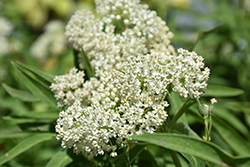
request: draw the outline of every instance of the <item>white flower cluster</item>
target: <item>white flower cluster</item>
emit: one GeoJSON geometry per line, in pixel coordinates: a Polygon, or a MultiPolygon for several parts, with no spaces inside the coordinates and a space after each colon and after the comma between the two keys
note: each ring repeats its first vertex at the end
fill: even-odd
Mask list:
{"type": "Polygon", "coordinates": [[[175,54],[174,48],[170,44],[170,40],[173,36],[166,24],[161,18],[157,16],[155,11],[148,10],[148,6],[139,4],[139,1],[135,0],[96,0],[97,9],[96,10],[101,17],[101,19],[95,19],[95,16],[90,12],[84,10],[76,12],[71,18],[66,27],[66,37],[73,48],[78,51],[84,50],[91,63],[93,70],[95,70],[96,76],[101,76],[105,71],[109,71],[116,67],[117,63],[121,62],[131,55],[142,55],[154,53],[157,55],[160,53],[169,54],[175,54]]]}
{"type": "Polygon", "coordinates": [[[163,57],[151,54],[138,56],[130,56],[123,62],[118,64],[118,70],[114,69],[102,75],[99,80],[93,78],[88,81],[84,82],[84,73],[75,68],[71,69],[69,74],[55,77],[56,84],[52,84],[51,88],[55,93],[55,97],[61,100],[58,107],[66,106],[64,111],[60,112],[59,118],[56,125],[57,139],[62,141],[62,147],[73,147],[76,153],[82,153],[89,157],[100,155],[111,151],[111,156],[117,156],[116,152],[117,148],[127,146],[128,142],[125,137],[136,134],[153,133],[156,129],[167,117],[165,109],[169,104],[165,99],[169,88],[180,93],[183,97],[191,96],[189,97],[197,98],[204,93],[202,89],[206,87],[206,83],[209,73],[209,68],[204,69],[203,59],[194,52],[189,52],[180,48],[178,56],[167,55],[163,57]]]}
{"type": "Polygon", "coordinates": [[[209,77],[210,71],[209,67],[204,68],[203,58],[202,56],[198,56],[195,52],[188,52],[188,51],[181,48],[177,50],[179,54],[178,56],[174,56],[170,55],[171,63],[169,63],[169,66],[175,67],[170,70],[170,72],[173,77],[172,83],[173,85],[173,90],[180,93],[181,96],[186,97],[190,96],[192,98],[200,98],[200,96],[204,94],[204,90],[207,86],[207,81],[209,77]]]}
{"type": "Polygon", "coordinates": [[[49,56],[50,55],[54,56],[58,56],[63,53],[66,49],[67,45],[67,41],[64,35],[64,25],[61,21],[57,20],[51,20],[45,27],[45,32],[40,35],[37,39],[32,45],[30,50],[32,55],[33,56],[40,60],[46,60],[49,56]]]}
{"type": "Polygon", "coordinates": [[[137,134],[154,133],[157,128],[166,120],[167,116],[166,108],[169,105],[166,98],[170,89],[179,93],[182,97],[200,98],[206,88],[210,70],[204,67],[203,58],[195,53],[180,48],[176,54],[174,49],[170,44],[170,40],[173,35],[169,30],[164,21],[158,17],[154,11],[148,10],[148,6],[139,4],[139,0],[95,0],[97,7],[96,11],[102,18],[97,20],[92,13],[84,10],[78,11],[74,14],[66,27],[66,36],[70,44],[75,50],[81,52],[83,49],[87,56],[95,73],[97,78],[91,78],[87,81],[83,80],[85,75],[83,71],[72,68],[68,74],[55,77],[55,83],[51,85],[51,90],[55,92],[55,96],[59,101],[57,106],[63,108],[59,115],[56,127],[57,139],[62,141],[62,147],[68,146],[73,148],[76,153],[82,153],[86,156],[91,157],[104,154],[106,152],[111,152],[110,156],[114,157],[117,156],[117,149],[128,145],[128,141],[127,136],[137,134]]]}
{"type": "MultiPolygon", "coordinates": [[[[90,157],[107,152],[112,151],[111,156],[117,156],[116,149],[127,145],[127,136],[135,134],[153,133],[156,129],[168,117],[164,107],[168,107],[168,102],[164,100],[167,94],[166,90],[168,83],[167,74],[162,72],[166,69],[160,63],[161,59],[157,59],[156,56],[150,55],[145,56],[129,57],[127,61],[121,64],[120,67],[124,71],[113,70],[110,72],[105,72],[96,85],[96,88],[89,90],[88,88],[93,80],[83,83],[82,80],[78,82],[76,79],[83,76],[81,70],[77,73],[75,68],[71,69],[70,74],[59,76],[55,79],[57,83],[52,85],[52,90],[56,90],[56,97],[65,89],[72,89],[71,93],[76,94],[76,89],[81,89],[81,92],[89,92],[88,105],[82,100],[86,98],[86,94],[83,93],[81,97],[74,95],[74,103],[66,107],[65,111],[60,112],[56,127],[57,139],[62,139],[62,147],[73,147],[76,154],[81,152],[86,156],[90,157]],[[65,83],[70,80],[69,84],[65,83]]],[[[63,94],[60,100],[66,96],[63,94]]]]}
{"type": "Polygon", "coordinates": [[[8,20],[2,17],[0,17],[0,56],[5,54],[11,51],[11,43],[10,43],[8,38],[11,33],[12,32],[14,27],[13,26],[8,20]]]}

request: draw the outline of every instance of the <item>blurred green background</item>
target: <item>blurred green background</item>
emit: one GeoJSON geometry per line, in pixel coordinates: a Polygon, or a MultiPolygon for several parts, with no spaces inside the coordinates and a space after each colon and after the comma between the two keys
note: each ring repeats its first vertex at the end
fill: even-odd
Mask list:
{"type": "MultiPolygon", "coordinates": [[[[232,98],[218,98],[218,102],[226,108],[225,111],[236,117],[240,123],[239,127],[243,127],[242,133],[249,137],[248,133],[250,125],[250,12],[250,0],[146,0],[142,0],[141,3],[145,3],[149,5],[150,9],[157,11],[158,15],[164,19],[175,36],[172,40],[172,44],[177,48],[181,47],[189,50],[193,50],[205,58],[204,62],[211,70],[209,84],[222,85],[242,89],[245,93],[239,96],[232,98]]],[[[24,83],[19,79],[18,74],[14,72],[11,62],[19,61],[31,66],[42,70],[54,75],[59,75],[64,73],[73,66],[73,51],[67,46],[67,42],[64,36],[65,26],[73,13],[79,9],[85,9],[95,11],[94,0],[0,0],[0,82],[5,83],[17,89],[27,90],[24,83]]],[[[8,137],[1,135],[7,132],[44,131],[53,130],[55,122],[50,122],[50,124],[46,124],[46,120],[40,123],[29,122],[16,119],[13,122],[13,118],[27,118],[27,113],[36,112],[51,112],[56,114],[57,111],[52,111],[46,104],[39,102],[30,103],[15,99],[8,94],[1,85],[0,90],[0,155],[2,155],[28,135],[24,133],[20,136],[13,136],[8,137]]],[[[60,143],[56,141],[48,143],[44,143],[36,146],[9,163],[8,166],[32,166],[35,164],[45,164],[55,151],[60,149],[60,143]],[[40,148],[44,151],[37,152],[40,148]]],[[[201,129],[190,117],[190,125],[199,132],[201,129]]],[[[217,141],[224,150],[230,151],[227,145],[219,142],[221,141],[219,136],[217,141]]]]}

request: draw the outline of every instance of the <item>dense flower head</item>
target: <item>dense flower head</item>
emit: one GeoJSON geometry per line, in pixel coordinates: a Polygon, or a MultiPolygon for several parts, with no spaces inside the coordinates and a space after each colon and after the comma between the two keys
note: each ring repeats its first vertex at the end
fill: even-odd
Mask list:
{"type": "MultiPolygon", "coordinates": [[[[110,156],[117,156],[116,149],[127,146],[128,142],[127,136],[135,134],[153,133],[160,124],[167,119],[167,115],[165,108],[169,105],[165,98],[167,94],[166,89],[168,82],[167,75],[159,71],[164,70],[164,68],[155,55],[145,55],[147,56],[129,57],[126,62],[120,64],[120,70],[116,70],[114,69],[109,72],[105,72],[100,78],[96,88],[92,89],[91,91],[87,90],[91,95],[87,98],[89,103],[87,104],[82,100],[79,97],[75,99],[73,104],[69,106],[63,111],[60,112],[56,127],[57,139],[62,139],[62,147],[73,147],[75,152],[78,153],[82,152],[86,156],[90,157],[104,154],[104,152],[111,152],[110,156]]],[[[89,84],[88,82],[84,82],[80,88],[84,92],[86,87],[85,84],[89,84]]],[[[73,87],[74,89],[78,82],[74,84],[71,82],[67,87],[73,87]]],[[[71,69],[71,75],[76,76],[71,69]]],[[[85,94],[82,99],[86,98],[85,94]]],[[[51,87],[56,87],[55,84],[51,87]]],[[[68,75],[64,75],[63,78],[68,75]]],[[[74,72],[77,70],[73,69],[74,72]]]]}
{"type": "Polygon", "coordinates": [[[100,76],[105,72],[117,67],[117,64],[132,55],[142,55],[154,53],[158,54],[163,53],[175,54],[175,50],[170,44],[170,40],[173,36],[166,24],[161,18],[157,16],[155,11],[148,10],[148,6],[146,5],[139,4],[139,1],[133,0],[126,1],[124,0],[115,1],[109,0],[96,0],[97,9],[96,10],[101,17],[100,19],[96,19],[92,13],[85,10],[77,11],[71,18],[66,27],[66,36],[70,45],[76,50],[81,52],[83,49],[89,59],[96,76],[100,76]]]}
{"type": "Polygon", "coordinates": [[[166,98],[170,89],[174,91],[179,92],[181,96],[194,98],[198,98],[204,93],[203,89],[205,88],[209,73],[209,69],[204,67],[203,58],[194,52],[189,52],[183,49],[178,49],[179,56],[167,55],[161,55],[157,56],[153,54],[134,56],[130,56],[123,62],[117,64],[118,69],[114,69],[104,72],[102,76],[98,79],[94,78],[84,82],[84,73],[73,67],[69,73],[55,78],[56,83],[52,84],[51,88],[55,93],[55,97],[60,100],[59,107],[65,106],[65,110],[60,112],[56,127],[57,139],[62,141],[62,147],[68,146],[73,148],[76,153],[82,153],[86,156],[90,157],[104,154],[106,152],[111,152],[110,156],[117,156],[117,148],[128,146],[128,141],[127,136],[137,134],[154,133],[157,127],[165,121],[167,117],[166,107],[169,105],[166,98]]]}
{"type": "Polygon", "coordinates": [[[192,98],[198,98],[205,93],[204,90],[207,86],[207,82],[209,77],[210,71],[208,67],[204,67],[203,59],[205,59],[201,56],[198,56],[194,51],[190,52],[181,48],[177,50],[179,54],[178,56],[174,56],[170,55],[171,63],[169,63],[169,66],[175,67],[170,72],[173,77],[172,83],[173,87],[172,89],[177,92],[179,92],[181,96],[186,97],[190,96],[192,98]]]}

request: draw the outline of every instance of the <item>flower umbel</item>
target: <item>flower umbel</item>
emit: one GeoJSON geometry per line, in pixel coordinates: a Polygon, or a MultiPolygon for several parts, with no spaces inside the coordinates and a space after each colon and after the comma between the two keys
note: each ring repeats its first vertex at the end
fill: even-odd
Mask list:
{"type": "MultiPolygon", "coordinates": [[[[90,104],[86,105],[78,99],[64,111],[60,112],[59,119],[57,120],[56,131],[58,133],[57,138],[62,140],[62,146],[64,147],[68,146],[73,147],[75,152],[78,153],[82,152],[86,156],[90,157],[112,151],[111,156],[117,156],[116,149],[118,148],[127,146],[128,142],[127,136],[135,134],[153,133],[156,129],[167,117],[165,109],[168,105],[168,103],[165,99],[168,82],[166,75],[162,73],[163,67],[156,58],[156,56],[150,55],[145,56],[129,57],[126,62],[120,64],[120,68],[123,71],[113,70],[110,72],[105,72],[96,88],[91,90],[90,104]]],[[[87,87],[88,82],[84,82],[81,89],[83,93],[87,87]]]]}

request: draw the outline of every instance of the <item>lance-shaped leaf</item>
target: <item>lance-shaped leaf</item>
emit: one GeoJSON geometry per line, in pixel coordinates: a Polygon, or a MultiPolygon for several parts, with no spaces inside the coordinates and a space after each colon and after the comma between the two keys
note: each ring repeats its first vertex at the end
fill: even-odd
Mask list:
{"type": "Polygon", "coordinates": [[[240,89],[236,88],[227,87],[227,86],[212,85],[208,85],[208,87],[204,96],[217,97],[230,97],[237,96],[245,93],[244,92],[244,91],[240,89]]]}
{"type": "Polygon", "coordinates": [[[50,160],[46,165],[46,167],[62,167],[66,166],[72,162],[72,160],[67,154],[67,150],[63,150],[62,152],[61,150],[57,152],[50,160]]]}
{"type": "Polygon", "coordinates": [[[88,79],[95,76],[95,73],[94,73],[88,58],[85,52],[82,50],[83,59],[83,63],[87,74],[88,79]]]}
{"type": "Polygon", "coordinates": [[[19,75],[19,76],[26,86],[32,93],[35,96],[41,100],[48,103],[48,104],[56,109],[58,109],[57,106],[57,102],[53,95],[53,93],[49,90],[50,89],[43,86],[45,85],[42,85],[34,79],[31,77],[22,72],[17,68],[15,64],[13,64],[14,68],[15,68],[19,75]]]}
{"type": "Polygon", "coordinates": [[[20,154],[24,152],[33,146],[45,141],[51,140],[53,139],[54,141],[55,134],[53,133],[43,133],[45,134],[41,134],[35,135],[24,140],[18,144],[13,148],[9,151],[0,157],[0,166],[5,163],[9,161],[14,158],[20,154]]]}
{"type": "Polygon", "coordinates": [[[168,134],[162,134],[157,133],[153,134],[135,135],[128,137],[133,139],[134,140],[141,141],[153,144],[169,149],[176,151],[194,156],[221,166],[234,166],[247,167],[250,163],[250,155],[247,157],[241,157],[237,158],[232,156],[224,151],[216,145],[212,143],[208,142],[195,138],[187,136],[182,135],[168,134]]]}
{"type": "Polygon", "coordinates": [[[52,83],[54,78],[54,76],[48,73],[42,71],[36,68],[31,67],[27,65],[23,64],[19,62],[15,63],[15,64],[19,69],[23,69],[21,71],[27,70],[28,71],[29,71],[38,77],[47,81],[50,83],[52,83]]]}
{"type": "Polygon", "coordinates": [[[217,117],[215,116],[213,116],[213,128],[217,129],[216,130],[226,143],[239,155],[250,155],[250,143],[243,138],[237,131],[225,122],[217,117]]]}
{"type": "Polygon", "coordinates": [[[36,97],[32,94],[28,92],[16,89],[13,88],[3,83],[2,85],[7,92],[13,97],[19,99],[23,101],[30,102],[34,102],[39,100],[40,99],[36,97]]]}

